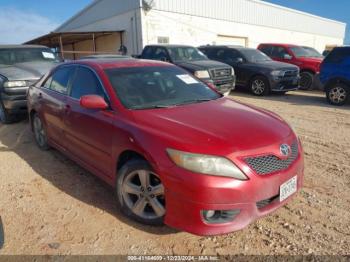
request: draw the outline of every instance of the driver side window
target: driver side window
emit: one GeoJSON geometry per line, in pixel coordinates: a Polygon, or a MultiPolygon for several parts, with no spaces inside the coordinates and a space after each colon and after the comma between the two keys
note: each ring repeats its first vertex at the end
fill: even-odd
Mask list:
{"type": "Polygon", "coordinates": [[[284,59],[285,55],[289,55],[287,51],[284,47],[274,47],[273,51],[272,52],[272,57],[280,59],[284,59]]]}
{"type": "Polygon", "coordinates": [[[97,95],[103,97],[106,101],[108,100],[104,91],[103,88],[95,75],[90,69],[83,67],[78,67],[76,74],[73,81],[71,89],[71,93],[70,95],[71,97],[79,100],[82,96],[89,95],[97,95]]]}

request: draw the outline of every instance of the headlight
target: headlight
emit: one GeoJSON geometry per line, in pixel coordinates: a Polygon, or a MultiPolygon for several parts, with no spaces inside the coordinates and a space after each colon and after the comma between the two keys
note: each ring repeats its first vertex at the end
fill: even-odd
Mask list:
{"type": "Polygon", "coordinates": [[[235,178],[241,180],[246,180],[248,179],[238,167],[233,163],[227,159],[223,157],[212,156],[208,155],[196,154],[184,152],[172,149],[167,149],[167,152],[172,161],[178,166],[191,171],[204,174],[216,176],[230,177],[235,178]]]}
{"type": "Polygon", "coordinates": [[[231,75],[234,76],[235,76],[235,72],[233,67],[232,70],[231,75]]]}
{"type": "Polygon", "coordinates": [[[26,81],[8,81],[4,83],[4,87],[6,88],[19,87],[25,87],[27,85],[26,81]]]}
{"type": "Polygon", "coordinates": [[[201,71],[195,71],[194,74],[197,78],[202,79],[206,78],[210,78],[209,72],[205,70],[201,71]]]}
{"type": "Polygon", "coordinates": [[[275,77],[283,77],[284,75],[284,71],[279,70],[275,70],[271,72],[271,75],[275,77]]]}

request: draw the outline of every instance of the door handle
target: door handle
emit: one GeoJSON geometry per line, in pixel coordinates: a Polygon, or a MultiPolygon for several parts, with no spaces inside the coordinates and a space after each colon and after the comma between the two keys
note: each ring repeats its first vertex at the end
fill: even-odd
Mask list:
{"type": "Polygon", "coordinates": [[[71,106],[67,104],[66,106],[65,104],[65,113],[68,114],[69,114],[71,110],[71,106]]]}

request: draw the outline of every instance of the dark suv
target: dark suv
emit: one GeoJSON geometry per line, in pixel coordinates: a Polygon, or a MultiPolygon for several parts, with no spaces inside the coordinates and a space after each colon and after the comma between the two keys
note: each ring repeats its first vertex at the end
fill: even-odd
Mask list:
{"type": "Polygon", "coordinates": [[[229,94],[231,90],[233,90],[235,86],[235,73],[232,67],[231,67],[226,64],[208,59],[205,55],[196,48],[191,46],[179,45],[149,45],[144,48],[142,54],[137,58],[145,59],[158,60],[172,63],[184,69],[198,78],[209,84],[214,84],[217,90],[221,93],[225,95],[229,94]]]}
{"type": "Polygon", "coordinates": [[[0,45],[0,122],[4,123],[8,123],[12,122],[17,114],[26,112],[27,106],[26,95],[29,86],[36,82],[46,73],[51,69],[53,65],[59,61],[55,54],[48,48],[43,46],[23,45],[0,45]]]}
{"type": "Polygon", "coordinates": [[[327,56],[321,65],[320,78],[321,81],[324,85],[324,89],[326,93],[329,103],[335,105],[343,105],[350,100],[350,47],[335,47],[327,56]]]}
{"type": "Polygon", "coordinates": [[[284,93],[285,92],[298,89],[299,81],[299,71],[298,67],[290,64],[274,61],[260,51],[255,49],[236,46],[205,46],[198,48],[211,59],[223,62],[233,66],[237,79],[237,86],[243,86],[248,88],[255,95],[261,96],[269,94],[271,91],[284,93]]]}

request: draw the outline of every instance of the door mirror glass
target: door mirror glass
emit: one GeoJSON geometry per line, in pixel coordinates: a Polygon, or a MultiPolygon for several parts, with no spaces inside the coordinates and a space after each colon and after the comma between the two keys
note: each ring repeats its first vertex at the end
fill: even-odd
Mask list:
{"type": "Polygon", "coordinates": [[[93,95],[85,95],[87,96],[82,96],[80,99],[80,106],[87,109],[98,110],[104,110],[108,108],[108,105],[105,100],[101,96],[93,95]]]}
{"type": "Polygon", "coordinates": [[[283,59],[287,60],[291,60],[292,58],[292,56],[288,54],[284,54],[283,57],[283,59]]]}

